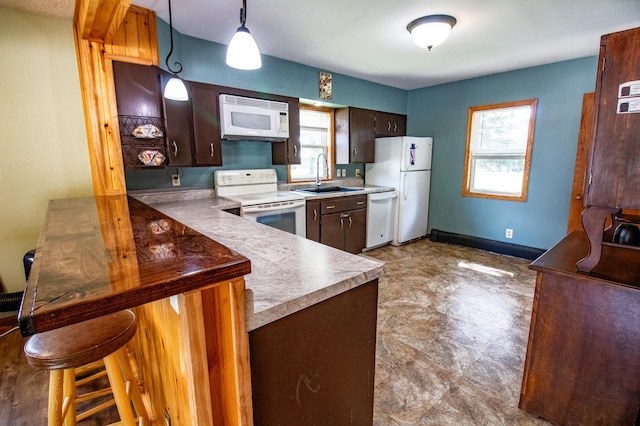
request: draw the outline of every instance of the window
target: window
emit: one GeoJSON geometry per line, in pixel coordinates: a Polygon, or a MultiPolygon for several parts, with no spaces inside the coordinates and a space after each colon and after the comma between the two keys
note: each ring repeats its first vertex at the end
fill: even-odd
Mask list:
{"type": "Polygon", "coordinates": [[[537,99],[474,107],[469,108],[465,162],[465,170],[462,195],[520,201],[526,201],[537,99]]]}
{"type": "Polygon", "coordinates": [[[295,182],[316,180],[316,169],[318,162],[318,155],[325,154],[327,158],[327,163],[328,171],[325,167],[324,159],[320,158],[320,177],[325,180],[331,180],[334,168],[333,147],[333,110],[326,108],[319,108],[306,105],[300,105],[300,149],[301,165],[289,165],[289,182],[295,182]]]}

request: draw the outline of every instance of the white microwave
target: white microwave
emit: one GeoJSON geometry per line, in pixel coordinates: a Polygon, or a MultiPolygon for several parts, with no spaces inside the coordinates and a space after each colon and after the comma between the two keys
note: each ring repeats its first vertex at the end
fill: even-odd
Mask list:
{"type": "Polygon", "coordinates": [[[223,139],[246,140],[281,141],[288,139],[289,135],[289,122],[288,103],[276,101],[257,99],[225,94],[221,94],[219,98],[221,135],[223,139]]]}

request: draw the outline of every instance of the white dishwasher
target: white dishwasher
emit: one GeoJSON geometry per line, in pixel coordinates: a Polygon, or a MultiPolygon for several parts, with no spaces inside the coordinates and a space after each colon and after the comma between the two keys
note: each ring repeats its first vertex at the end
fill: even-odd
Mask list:
{"type": "Polygon", "coordinates": [[[375,193],[371,193],[367,195],[367,226],[366,245],[365,250],[367,250],[387,244],[393,239],[394,227],[395,204],[397,196],[395,190],[391,191],[375,193]]]}

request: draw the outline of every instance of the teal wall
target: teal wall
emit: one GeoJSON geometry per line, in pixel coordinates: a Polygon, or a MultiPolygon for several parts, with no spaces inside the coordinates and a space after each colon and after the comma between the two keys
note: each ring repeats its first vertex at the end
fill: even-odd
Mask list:
{"type": "MultiPolygon", "coordinates": [[[[408,92],[394,88],[338,74],[326,69],[319,69],[263,55],[262,56],[263,65],[261,69],[253,71],[242,71],[231,68],[225,64],[226,45],[211,42],[183,35],[174,30],[174,51],[169,61],[172,66],[176,60],[183,63],[183,72],[179,75],[187,80],[238,88],[311,100],[318,100],[318,71],[332,72],[333,78],[333,106],[351,106],[397,113],[406,114],[408,92]]],[[[275,168],[277,172],[279,181],[287,182],[287,166],[272,166],[271,161],[271,144],[266,142],[223,141],[222,149],[223,167],[187,168],[178,169],[181,176],[181,187],[209,188],[213,186],[213,174],[216,169],[275,168]]],[[[126,172],[126,181],[128,190],[144,189],[171,188],[170,175],[177,173],[175,168],[157,170],[135,170],[126,172]]],[[[161,67],[166,69],[165,59],[169,49],[170,34],[168,24],[159,19],[157,20],[161,67]]],[[[355,176],[355,169],[365,170],[362,164],[338,165],[347,170],[347,176],[351,177],[355,176]]]]}
{"type": "MultiPolygon", "coordinates": [[[[421,89],[405,91],[333,73],[333,104],[408,114],[408,135],[434,137],[434,146],[429,229],[435,229],[545,249],[549,248],[563,237],[566,231],[583,93],[595,91],[597,57],[588,57],[421,89]],[[538,98],[538,106],[527,202],[514,202],[461,196],[468,107],[533,98],[538,98]],[[506,227],[514,230],[513,239],[504,238],[506,227]]],[[[224,63],[227,46],[181,35],[174,31],[175,48],[171,61],[181,60],[184,67],[182,77],[189,80],[266,92],[312,100],[318,99],[317,78],[319,69],[263,55],[263,68],[255,71],[236,71],[224,63]]],[[[270,143],[223,141],[222,154],[225,169],[272,167],[270,143]]],[[[171,176],[177,169],[126,172],[128,189],[169,188],[171,176]]],[[[179,170],[183,187],[212,187],[214,168],[184,168],[179,170]]],[[[169,44],[169,27],[162,20],[158,20],[161,62],[163,68],[169,44]]],[[[348,170],[348,176],[355,176],[355,168],[365,169],[361,164],[339,166],[348,170]]],[[[275,166],[280,181],[286,181],[286,166],[275,166]]]]}
{"type": "Polygon", "coordinates": [[[570,202],[583,93],[595,91],[597,57],[589,57],[410,91],[408,98],[408,135],[432,136],[434,140],[433,163],[429,218],[429,228],[545,249],[549,248],[565,235],[570,202]],[[527,200],[523,202],[504,201],[461,196],[466,138],[467,114],[469,106],[538,98],[537,113],[527,200]],[[505,239],[505,228],[514,229],[513,239],[505,239]]]}

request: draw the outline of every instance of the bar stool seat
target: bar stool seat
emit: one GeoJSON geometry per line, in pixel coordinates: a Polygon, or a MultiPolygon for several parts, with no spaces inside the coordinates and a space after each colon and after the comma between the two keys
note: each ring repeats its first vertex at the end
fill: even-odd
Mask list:
{"type": "MultiPolygon", "coordinates": [[[[124,346],[136,333],[137,325],[135,314],[128,309],[118,312],[57,329],[37,334],[29,338],[24,347],[24,352],[30,365],[38,369],[50,371],[49,406],[48,425],[73,424],[82,417],[75,412],[76,390],[76,370],[103,360],[113,396],[122,424],[127,425],[137,424],[131,408],[132,401],[140,423],[145,424],[149,421],[127,357],[124,346]]],[[[98,391],[95,396],[103,396],[106,392],[98,391]]],[[[113,403],[100,406],[103,407],[113,405],[113,403]]],[[[96,410],[88,410],[93,415],[96,410]]],[[[85,396],[83,400],[89,399],[85,396]]]]}

